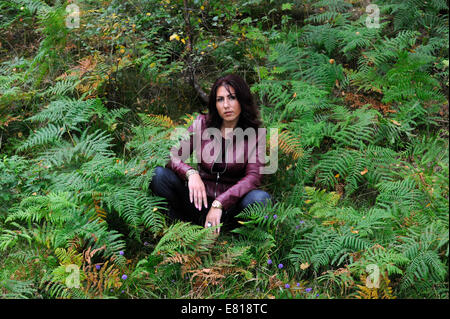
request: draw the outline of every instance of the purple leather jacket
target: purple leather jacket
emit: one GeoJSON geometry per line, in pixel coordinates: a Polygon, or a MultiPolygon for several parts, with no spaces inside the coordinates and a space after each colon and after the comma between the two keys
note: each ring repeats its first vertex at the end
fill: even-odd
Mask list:
{"type": "MultiPolygon", "coordinates": [[[[235,204],[245,195],[250,191],[256,189],[261,185],[262,177],[260,169],[263,165],[259,159],[266,153],[260,153],[265,150],[265,135],[256,133],[256,139],[246,138],[238,139],[234,133],[233,140],[233,145],[227,144],[224,137],[220,134],[222,144],[218,143],[219,137],[215,138],[204,133],[206,129],[206,115],[200,114],[188,129],[190,137],[180,142],[180,147],[172,149],[171,158],[166,166],[174,171],[183,181],[187,181],[185,174],[188,170],[194,168],[185,162],[196,149],[194,160],[198,163],[198,170],[201,178],[205,186],[207,197],[218,200],[222,204],[224,212],[235,204]],[[220,146],[222,146],[222,152],[220,152],[220,146]],[[222,154],[222,161],[219,159],[222,154]]],[[[227,143],[232,141],[228,138],[227,143]]]]}

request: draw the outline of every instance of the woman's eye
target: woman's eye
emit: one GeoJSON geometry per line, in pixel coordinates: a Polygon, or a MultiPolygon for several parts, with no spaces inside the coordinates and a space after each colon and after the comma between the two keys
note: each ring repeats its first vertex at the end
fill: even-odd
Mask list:
{"type": "Polygon", "coordinates": [[[229,97],[231,100],[235,100],[237,98],[233,95],[231,95],[229,97]]]}
{"type": "Polygon", "coordinates": [[[220,102],[224,99],[222,98],[218,98],[217,101],[220,102]]]}

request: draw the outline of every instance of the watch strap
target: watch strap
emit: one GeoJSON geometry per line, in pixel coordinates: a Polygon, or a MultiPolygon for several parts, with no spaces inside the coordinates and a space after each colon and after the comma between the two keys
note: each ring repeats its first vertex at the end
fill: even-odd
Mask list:
{"type": "Polygon", "coordinates": [[[195,174],[199,174],[199,172],[197,170],[193,169],[189,169],[186,173],[186,179],[188,180],[191,175],[195,174]]]}
{"type": "Polygon", "coordinates": [[[221,203],[217,200],[215,200],[213,201],[211,206],[216,208],[223,209],[223,207],[221,203]]]}

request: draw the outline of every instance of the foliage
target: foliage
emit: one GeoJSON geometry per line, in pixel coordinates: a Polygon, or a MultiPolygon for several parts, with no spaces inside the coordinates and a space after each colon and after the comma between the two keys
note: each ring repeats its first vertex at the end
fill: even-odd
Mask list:
{"type": "Polygon", "coordinates": [[[0,294],[5,298],[316,298],[448,298],[449,217],[448,108],[448,2],[440,0],[424,1],[374,0],[381,13],[378,27],[369,27],[365,1],[334,0],[284,2],[276,0],[225,1],[169,0],[133,1],[76,1],[83,14],[78,29],[65,26],[67,1],[0,0],[0,294]],[[272,195],[271,203],[251,205],[237,215],[238,228],[223,230],[218,238],[201,226],[167,219],[167,200],[154,195],[149,187],[155,167],[166,165],[171,147],[177,144],[171,133],[178,127],[187,128],[199,113],[206,111],[201,98],[218,76],[233,72],[243,76],[251,87],[265,127],[278,129],[278,141],[267,148],[278,151],[278,170],[266,179],[261,187],[272,195]]]}

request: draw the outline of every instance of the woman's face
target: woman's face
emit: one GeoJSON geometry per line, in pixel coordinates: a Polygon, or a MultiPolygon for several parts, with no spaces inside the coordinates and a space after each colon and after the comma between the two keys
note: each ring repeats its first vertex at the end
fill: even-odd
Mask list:
{"type": "Polygon", "coordinates": [[[216,98],[216,105],[218,112],[220,116],[224,121],[224,122],[236,124],[239,118],[241,111],[241,107],[239,102],[235,94],[235,89],[231,86],[221,86],[217,89],[216,98]]]}

